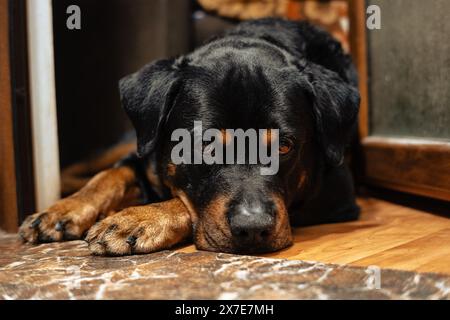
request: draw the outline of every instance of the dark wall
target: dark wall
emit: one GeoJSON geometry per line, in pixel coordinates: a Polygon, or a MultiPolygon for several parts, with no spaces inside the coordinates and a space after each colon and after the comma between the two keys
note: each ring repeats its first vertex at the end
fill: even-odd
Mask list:
{"type": "Polygon", "coordinates": [[[60,157],[62,167],[82,159],[96,151],[103,149],[118,141],[131,127],[120,105],[117,83],[120,78],[135,71],[148,62],[156,59],[184,53],[191,49],[191,17],[190,2],[185,0],[107,0],[53,0],[53,9],[57,102],[60,157]],[[73,3],[81,8],[81,30],[68,30],[66,26],[66,8],[73,3]]]}

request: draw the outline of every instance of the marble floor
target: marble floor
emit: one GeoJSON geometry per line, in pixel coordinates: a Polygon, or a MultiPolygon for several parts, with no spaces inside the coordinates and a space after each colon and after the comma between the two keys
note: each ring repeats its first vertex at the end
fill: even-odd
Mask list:
{"type": "Polygon", "coordinates": [[[77,241],[38,245],[23,245],[16,236],[2,233],[0,237],[0,299],[450,299],[450,277],[431,273],[419,273],[370,267],[357,267],[327,263],[210,253],[211,252],[187,252],[165,251],[152,254],[123,257],[98,257],[90,255],[85,242],[77,241]]]}

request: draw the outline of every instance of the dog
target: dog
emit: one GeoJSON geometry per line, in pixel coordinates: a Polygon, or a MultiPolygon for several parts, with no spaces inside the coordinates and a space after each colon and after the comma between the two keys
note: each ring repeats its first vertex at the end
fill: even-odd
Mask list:
{"type": "MultiPolygon", "coordinates": [[[[159,60],[145,66],[138,72],[119,80],[121,102],[135,129],[137,141],[137,151],[122,159],[112,168],[100,172],[79,191],[61,200],[44,212],[29,216],[20,227],[20,235],[26,241],[36,243],[85,238],[94,255],[121,255],[150,252],[167,248],[191,238],[198,249],[234,253],[255,253],[277,251],[293,244],[291,226],[351,221],[358,218],[359,213],[350,172],[344,162],[344,151],[356,127],[360,100],[357,75],[349,56],[343,52],[340,44],[324,31],[306,22],[294,22],[281,19],[269,18],[244,22],[212,39],[191,53],[175,58],[159,60]],[[201,121],[204,128],[216,128],[222,132],[222,144],[227,144],[227,129],[277,129],[279,165],[278,173],[271,175],[261,175],[260,164],[175,164],[170,156],[175,144],[170,137],[173,131],[182,127],[192,131],[194,121],[201,121]]],[[[265,143],[270,145],[275,135],[266,132],[265,143]]]]}

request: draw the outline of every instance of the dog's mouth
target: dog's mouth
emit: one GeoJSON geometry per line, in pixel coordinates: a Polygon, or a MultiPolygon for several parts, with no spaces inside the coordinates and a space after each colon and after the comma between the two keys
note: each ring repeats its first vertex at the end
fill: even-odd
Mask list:
{"type": "Polygon", "coordinates": [[[238,254],[254,254],[274,252],[286,248],[292,244],[292,234],[290,230],[282,233],[276,234],[264,241],[250,242],[242,242],[230,236],[224,236],[223,232],[219,229],[211,228],[205,228],[203,224],[199,224],[194,233],[194,242],[197,249],[207,251],[231,253],[238,254]]]}

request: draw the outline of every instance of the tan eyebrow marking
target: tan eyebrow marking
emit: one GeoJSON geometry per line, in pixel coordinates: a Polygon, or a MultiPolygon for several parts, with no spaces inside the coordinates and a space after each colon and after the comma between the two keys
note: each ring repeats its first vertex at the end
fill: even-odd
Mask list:
{"type": "Polygon", "coordinates": [[[263,133],[262,140],[264,144],[269,145],[276,139],[278,138],[278,136],[277,131],[271,129],[267,129],[263,131],[263,133]]]}
{"type": "Polygon", "coordinates": [[[176,165],[173,163],[169,163],[167,166],[167,175],[170,176],[174,176],[176,172],[176,165]]]}
{"type": "Polygon", "coordinates": [[[220,130],[222,134],[222,143],[225,145],[227,145],[231,143],[232,139],[232,137],[230,133],[225,129],[222,129],[220,130]]]}

